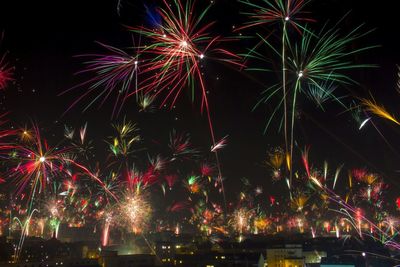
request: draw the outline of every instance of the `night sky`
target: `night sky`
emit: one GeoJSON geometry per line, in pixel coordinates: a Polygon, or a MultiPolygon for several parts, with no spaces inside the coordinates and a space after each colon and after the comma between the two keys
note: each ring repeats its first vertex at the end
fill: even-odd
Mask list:
{"type": "MultiPolygon", "coordinates": [[[[57,96],[62,92],[84,81],[89,76],[73,74],[82,69],[82,59],[74,56],[104,51],[95,41],[122,48],[132,46],[131,35],[124,26],[146,24],[146,14],[142,4],[154,5],[157,1],[123,0],[120,15],[116,11],[117,1],[27,1],[15,0],[0,2],[0,30],[4,30],[4,39],[1,45],[1,52],[8,51],[8,61],[16,67],[16,82],[1,93],[2,108],[11,112],[10,117],[15,125],[20,126],[31,120],[36,121],[57,137],[62,136],[63,123],[77,127],[88,121],[90,138],[107,136],[112,120],[110,113],[113,102],[112,98],[102,107],[95,106],[85,112],[81,112],[90,99],[86,99],[62,117],[71,102],[85,90],[84,86],[64,96],[57,96]]],[[[273,108],[267,105],[251,111],[264,87],[276,83],[276,76],[270,74],[265,77],[227,67],[217,63],[207,63],[207,79],[210,92],[211,109],[217,137],[229,136],[228,145],[221,153],[223,174],[229,179],[226,185],[231,191],[239,186],[238,180],[246,176],[256,185],[262,185],[268,192],[270,183],[268,170],[263,163],[268,150],[284,143],[275,126],[263,135],[266,118],[273,108]]],[[[398,188],[400,176],[398,164],[400,157],[399,127],[375,117],[374,122],[389,142],[390,147],[370,124],[361,131],[357,130],[359,126],[352,118],[350,112],[343,112],[342,108],[334,103],[326,106],[326,112],[322,112],[308,101],[302,100],[299,104],[300,113],[296,133],[301,148],[309,144],[311,148],[311,161],[320,164],[326,159],[333,166],[344,163],[346,168],[363,167],[383,174],[386,180],[398,188]]],[[[309,9],[318,22],[314,26],[318,28],[327,20],[335,21],[351,10],[343,24],[344,31],[365,22],[365,29],[377,29],[355,46],[376,45],[382,46],[355,58],[355,62],[377,64],[379,68],[354,72],[352,77],[361,84],[342,87],[337,91],[350,96],[369,97],[369,92],[393,114],[400,114],[399,104],[400,96],[396,91],[397,64],[400,56],[395,0],[383,2],[351,0],[314,0],[309,9]]],[[[172,111],[162,110],[152,114],[139,114],[133,100],[124,107],[123,112],[117,119],[121,120],[124,116],[139,123],[143,137],[150,140],[163,138],[167,140],[169,131],[173,128],[190,133],[194,143],[206,151],[211,145],[206,117],[201,115],[198,102],[192,104],[188,95],[184,94],[179,100],[177,109],[172,111]]],[[[216,33],[230,36],[232,25],[241,25],[247,18],[239,14],[239,4],[234,0],[217,0],[207,19],[218,20],[215,29],[216,33]]],[[[238,53],[247,45],[246,41],[238,41],[237,44],[229,44],[230,49],[238,53]]]]}

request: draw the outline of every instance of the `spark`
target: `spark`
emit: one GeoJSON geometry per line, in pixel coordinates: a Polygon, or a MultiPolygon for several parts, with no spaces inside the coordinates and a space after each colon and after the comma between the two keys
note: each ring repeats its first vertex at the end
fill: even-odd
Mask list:
{"type": "Polygon", "coordinates": [[[360,130],[364,127],[369,120],[371,120],[371,117],[366,118],[361,124],[360,123],[359,130],[360,130]]]}
{"type": "Polygon", "coordinates": [[[221,149],[226,146],[227,140],[228,135],[224,137],[213,146],[211,148],[211,152],[216,152],[216,151],[221,149]]]}
{"type": "Polygon", "coordinates": [[[368,111],[378,116],[393,122],[398,125],[400,125],[400,123],[393,115],[389,114],[383,106],[378,105],[374,99],[370,100],[366,99],[362,99],[362,104],[367,110],[368,111]]]}

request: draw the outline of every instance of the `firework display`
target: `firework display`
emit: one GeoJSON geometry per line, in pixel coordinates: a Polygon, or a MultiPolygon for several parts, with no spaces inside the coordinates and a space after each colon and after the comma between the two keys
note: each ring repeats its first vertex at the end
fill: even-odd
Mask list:
{"type": "MultiPolygon", "coordinates": [[[[78,92],[78,97],[64,106],[65,114],[78,110],[78,103],[84,103],[86,113],[96,104],[101,108],[110,107],[111,117],[103,119],[101,129],[95,122],[59,121],[50,125],[39,118],[15,122],[11,112],[0,113],[0,236],[18,236],[14,249],[13,262],[20,262],[26,237],[57,238],[63,235],[63,228],[89,229],[102,248],[122,243],[128,244],[132,236],[139,236],[148,243],[146,237],[154,233],[171,232],[178,236],[185,232],[195,233],[217,244],[221,237],[229,237],[241,242],[247,237],[294,233],[308,234],[313,237],[333,237],[344,240],[350,236],[360,240],[371,238],[391,250],[399,250],[400,197],[392,178],[370,164],[358,166],[345,159],[318,156],[320,140],[314,140],[302,124],[309,108],[318,111],[318,117],[327,115],[331,106],[355,122],[354,132],[362,136],[371,125],[390,147],[395,150],[379,126],[384,120],[397,131],[400,121],[374,97],[373,91],[366,97],[347,87],[358,87],[357,73],[377,66],[367,63],[360,63],[358,57],[376,45],[359,45],[371,32],[362,24],[347,31],[342,27],[349,13],[336,23],[315,20],[310,12],[313,2],[302,0],[238,0],[239,15],[245,22],[226,31],[217,28],[218,23],[212,20],[214,1],[176,0],[158,0],[154,11],[145,4],[145,9],[153,22],[124,26],[133,41],[130,48],[121,48],[98,42],[101,52],[87,53],[74,59],[84,59],[85,67],[79,71],[75,85],[58,93],[64,97],[78,92]],[[253,102],[254,108],[267,107],[265,134],[269,147],[259,147],[265,154],[255,165],[262,165],[263,177],[251,177],[252,172],[238,181],[222,172],[224,162],[235,147],[247,145],[245,140],[236,145],[237,137],[234,133],[222,133],[224,123],[218,124],[213,111],[222,109],[212,105],[226,105],[210,100],[218,94],[218,85],[212,80],[215,63],[246,78],[261,79],[254,70],[266,76],[269,84],[253,102]],[[195,122],[208,130],[210,138],[190,128],[183,129],[163,119],[184,105],[186,95],[193,107],[198,106],[207,123],[195,122]],[[150,126],[149,119],[161,115],[159,124],[150,126]],[[278,134],[277,142],[268,136],[278,134]],[[131,116],[134,107],[137,112],[131,116]]],[[[12,90],[15,70],[9,63],[12,54],[0,52],[0,93],[12,90]]],[[[125,14],[123,1],[117,1],[117,11],[119,18],[125,14]]],[[[358,152],[350,148],[361,159],[368,149],[358,152]]],[[[154,246],[148,245],[149,252],[156,254],[154,246]]],[[[393,78],[399,92],[400,82],[393,78]]],[[[242,161],[246,162],[246,155],[240,155],[242,161]]]]}

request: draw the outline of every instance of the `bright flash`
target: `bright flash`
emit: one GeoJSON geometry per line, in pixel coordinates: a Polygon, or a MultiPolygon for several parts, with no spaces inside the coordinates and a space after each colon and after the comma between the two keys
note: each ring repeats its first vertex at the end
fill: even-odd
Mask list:
{"type": "Polygon", "coordinates": [[[289,21],[290,17],[289,19],[289,16],[286,16],[285,19],[285,21],[289,21]]]}
{"type": "Polygon", "coordinates": [[[204,58],[204,54],[200,54],[199,58],[200,56],[200,59],[202,59],[204,58]]]}
{"type": "Polygon", "coordinates": [[[298,74],[299,79],[300,78],[303,77],[304,73],[303,75],[303,71],[300,71],[298,74]]]}
{"type": "Polygon", "coordinates": [[[41,163],[45,162],[46,158],[43,156],[42,155],[39,159],[39,160],[41,163]]]}
{"type": "Polygon", "coordinates": [[[187,47],[188,45],[187,41],[183,40],[185,41],[181,41],[180,45],[183,47],[187,47]]]}

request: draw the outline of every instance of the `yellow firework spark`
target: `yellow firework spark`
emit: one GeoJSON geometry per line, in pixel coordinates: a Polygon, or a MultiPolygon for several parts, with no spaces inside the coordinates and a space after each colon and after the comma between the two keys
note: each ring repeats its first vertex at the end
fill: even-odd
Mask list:
{"type": "Polygon", "coordinates": [[[362,99],[362,104],[365,108],[366,106],[366,110],[374,114],[383,118],[391,121],[397,124],[398,125],[400,125],[400,123],[394,116],[387,112],[385,108],[381,105],[378,105],[374,99],[370,100],[366,99],[362,99]]]}

